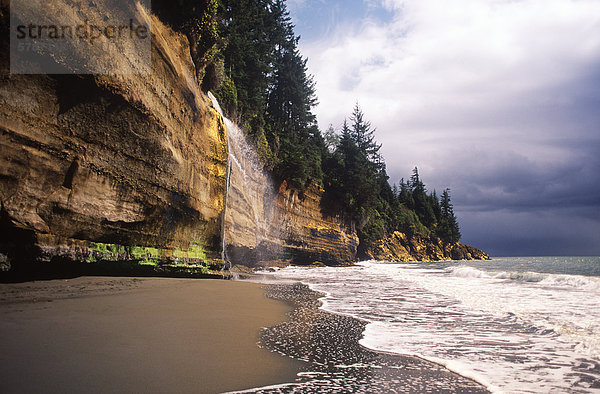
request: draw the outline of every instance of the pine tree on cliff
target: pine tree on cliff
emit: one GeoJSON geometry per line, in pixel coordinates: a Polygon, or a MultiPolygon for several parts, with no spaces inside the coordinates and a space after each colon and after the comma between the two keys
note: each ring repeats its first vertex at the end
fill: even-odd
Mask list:
{"type": "Polygon", "coordinates": [[[377,174],[365,151],[358,145],[354,128],[349,127],[345,120],[337,153],[340,156],[343,169],[342,184],[342,189],[344,192],[344,204],[347,210],[359,223],[360,228],[364,218],[364,212],[373,204],[379,193],[379,186],[377,180],[377,174]]]}
{"type": "Polygon", "coordinates": [[[413,201],[411,192],[409,186],[404,180],[404,178],[402,178],[400,182],[398,199],[400,204],[402,204],[408,208],[412,209],[414,206],[414,201],[413,201]]]}
{"type": "Polygon", "coordinates": [[[438,222],[440,221],[442,216],[442,212],[441,208],[440,201],[435,190],[435,188],[433,192],[429,197],[430,201],[435,217],[435,221],[438,222]]]}
{"type": "Polygon", "coordinates": [[[249,0],[223,0],[223,34],[229,43],[223,52],[227,76],[233,83],[232,92],[223,90],[217,93],[218,99],[236,103],[234,112],[243,127],[254,140],[259,148],[259,153],[265,164],[281,180],[287,180],[289,184],[302,191],[312,182],[319,184],[323,178],[321,162],[325,145],[312,110],[316,103],[314,83],[307,70],[306,61],[297,48],[298,40],[284,0],[267,0],[258,2],[249,0]],[[229,100],[227,95],[236,97],[229,100]]]}
{"type": "MultiPolygon", "coordinates": [[[[380,154],[381,144],[377,143],[375,139],[375,130],[368,121],[364,120],[364,115],[358,103],[356,103],[351,116],[352,124],[348,130],[351,138],[361,153],[366,159],[365,165],[367,165],[371,174],[370,176],[374,177],[377,184],[379,185],[378,190],[383,190],[390,187],[387,183],[388,178],[384,161],[382,155],[380,154]]],[[[391,196],[390,192],[386,197],[388,200],[391,196]]]]}
{"type": "Polygon", "coordinates": [[[350,135],[360,149],[365,152],[370,162],[379,166],[383,161],[382,157],[379,152],[381,147],[382,146],[375,141],[375,129],[372,127],[370,122],[364,120],[364,115],[358,103],[356,103],[351,116],[352,125],[350,129],[350,135]]]}
{"type": "Polygon", "coordinates": [[[427,195],[424,183],[421,181],[417,167],[415,167],[410,181],[410,185],[412,192],[413,208],[418,216],[422,224],[429,228],[430,228],[437,222],[430,197],[427,195]]]}
{"type": "Polygon", "coordinates": [[[440,205],[441,207],[441,219],[438,228],[438,234],[440,238],[449,242],[458,242],[461,237],[459,226],[455,215],[453,211],[453,206],[450,197],[450,189],[446,188],[442,194],[440,205]]]}
{"type": "Polygon", "coordinates": [[[246,0],[222,0],[223,34],[228,44],[223,52],[226,72],[235,85],[237,97],[235,110],[243,125],[251,130],[264,124],[263,112],[266,104],[265,95],[269,83],[268,76],[272,59],[272,52],[269,42],[271,34],[265,31],[265,27],[273,25],[272,16],[261,2],[246,0]]]}
{"type": "MultiPolygon", "coordinates": [[[[274,60],[274,72],[270,89],[268,94],[266,115],[269,133],[278,143],[277,151],[279,157],[276,163],[275,173],[282,179],[286,179],[294,186],[302,191],[312,180],[318,182],[322,179],[321,164],[322,151],[324,144],[318,128],[315,115],[311,112],[316,103],[315,89],[313,80],[308,74],[306,62],[297,49],[298,38],[294,36],[290,26],[290,35],[278,46],[274,60]]],[[[284,19],[282,23],[289,23],[287,13],[283,13],[284,19]]]]}
{"type": "Polygon", "coordinates": [[[323,136],[327,150],[329,153],[333,153],[339,144],[340,142],[340,135],[336,133],[336,132],[332,124],[330,124],[327,129],[324,133],[323,136]]]}

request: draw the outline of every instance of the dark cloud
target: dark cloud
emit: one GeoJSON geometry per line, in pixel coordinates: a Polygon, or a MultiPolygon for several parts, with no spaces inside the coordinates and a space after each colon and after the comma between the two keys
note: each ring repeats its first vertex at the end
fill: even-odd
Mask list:
{"type": "MultiPolygon", "coordinates": [[[[301,44],[303,51],[309,58],[309,69],[315,76],[320,104],[317,113],[322,127],[330,123],[339,125],[358,100],[368,118],[376,127],[392,182],[408,176],[416,165],[430,190],[450,187],[465,241],[500,255],[600,254],[600,45],[599,2],[592,0],[573,2],[547,0],[541,8],[538,0],[483,0],[476,2],[457,0],[450,9],[443,0],[374,0],[369,2],[371,9],[378,3],[391,12],[394,18],[378,24],[356,18],[356,23],[328,26],[329,34],[301,44]]],[[[310,7],[311,0],[304,0],[304,7],[310,7]]]]}
{"type": "Polygon", "coordinates": [[[493,256],[521,256],[554,255],[558,256],[573,255],[599,255],[598,246],[600,242],[600,222],[598,218],[592,219],[583,217],[581,212],[575,212],[569,209],[539,210],[531,212],[516,212],[500,210],[496,211],[474,212],[457,212],[460,219],[464,240],[485,250],[493,256]]]}

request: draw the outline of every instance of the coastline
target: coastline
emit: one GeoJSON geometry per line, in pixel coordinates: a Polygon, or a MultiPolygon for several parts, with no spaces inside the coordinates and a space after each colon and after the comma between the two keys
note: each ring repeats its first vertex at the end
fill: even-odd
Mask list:
{"type": "Polygon", "coordinates": [[[267,297],[285,302],[293,308],[286,321],[262,331],[261,341],[266,347],[274,351],[306,362],[308,367],[301,372],[296,382],[269,387],[254,392],[262,393],[287,392],[296,389],[305,392],[321,391],[326,392],[338,391],[353,392],[432,392],[489,393],[488,389],[477,382],[454,372],[439,364],[417,357],[375,351],[358,344],[367,322],[355,318],[318,309],[321,304],[319,299],[324,294],[311,290],[306,284],[296,284],[270,284],[266,286],[267,297]]]}
{"type": "Polygon", "coordinates": [[[0,284],[0,361],[5,367],[0,372],[3,389],[10,392],[236,392],[268,393],[294,391],[333,391],[338,390],[380,392],[394,391],[487,393],[485,387],[442,366],[416,357],[376,352],[358,344],[367,322],[319,309],[322,294],[311,290],[304,284],[264,284],[239,281],[149,278],[80,277],[74,279],[4,284],[0,284]]]}
{"type": "Polygon", "coordinates": [[[0,362],[0,378],[4,392],[193,392],[211,393],[246,389],[293,381],[304,364],[257,346],[261,329],[282,322],[290,308],[281,302],[267,299],[260,284],[234,281],[150,278],[79,277],[74,279],[6,284],[0,284],[0,362]]]}

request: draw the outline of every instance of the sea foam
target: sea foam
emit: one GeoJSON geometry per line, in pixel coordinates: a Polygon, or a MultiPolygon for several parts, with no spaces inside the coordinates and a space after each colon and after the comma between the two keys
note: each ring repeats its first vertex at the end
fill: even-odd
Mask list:
{"type": "Polygon", "coordinates": [[[595,261],[578,260],[576,265],[569,261],[560,267],[560,260],[552,259],[544,266],[545,259],[511,261],[497,259],[488,266],[484,263],[450,263],[394,264],[370,261],[348,268],[289,268],[273,274],[281,278],[302,280],[316,290],[325,292],[323,309],[369,321],[360,344],[375,350],[417,356],[443,365],[457,373],[474,379],[495,392],[559,392],[585,390],[591,385],[600,384],[600,310],[597,306],[600,290],[598,277],[569,274],[565,267],[575,267],[574,272],[582,273],[581,264],[590,262],[593,273],[595,261]]]}

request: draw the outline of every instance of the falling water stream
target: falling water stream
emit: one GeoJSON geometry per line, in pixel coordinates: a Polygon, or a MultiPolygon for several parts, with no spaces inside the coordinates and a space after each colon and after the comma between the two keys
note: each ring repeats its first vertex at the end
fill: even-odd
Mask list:
{"type": "Polygon", "coordinates": [[[226,250],[225,227],[226,212],[230,180],[231,168],[231,164],[228,153],[225,190],[223,211],[221,221],[221,258],[223,263],[223,267],[221,271],[223,275],[228,268],[231,272],[231,262],[228,260],[226,250]]]}
{"type": "Polygon", "coordinates": [[[265,171],[262,163],[255,149],[246,139],[245,133],[233,122],[225,116],[216,98],[209,91],[208,95],[214,107],[222,116],[227,129],[228,151],[227,176],[224,207],[221,224],[221,233],[222,243],[221,257],[225,267],[231,268],[235,261],[234,256],[227,253],[228,245],[235,245],[255,249],[263,242],[273,238],[274,234],[277,234],[276,227],[272,222],[273,183],[270,177],[265,171]]]}
{"type": "MultiPolygon", "coordinates": [[[[227,269],[231,270],[231,262],[227,259],[226,244],[225,232],[226,224],[226,217],[228,197],[230,184],[231,166],[231,152],[228,147],[226,177],[224,200],[222,216],[221,221],[221,259],[223,263],[223,267],[221,271],[223,275],[227,269]]],[[[216,97],[210,92],[207,93],[213,105],[224,119],[226,119],[216,97]]],[[[229,133],[227,133],[228,143],[229,148],[230,142],[229,133]]]]}

